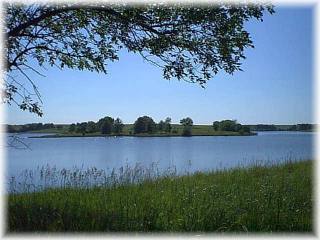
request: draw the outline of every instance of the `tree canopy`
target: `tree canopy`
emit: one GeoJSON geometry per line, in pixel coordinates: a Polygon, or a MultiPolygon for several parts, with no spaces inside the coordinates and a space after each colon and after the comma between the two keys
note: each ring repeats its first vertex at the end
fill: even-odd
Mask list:
{"type": "Polygon", "coordinates": [[[193,124],[193,120],[190,118],[188,117],[180,120],[180,124],[182,124],[184,126],[192,126],[193,124]]]}
{"type": "Polygon", "coordinates": [[[113,127],[114,131],[116,134],[120,134],[122,131],[124,127],[124,125],[121,119],[119,118],[118,118],[114,121],[114,125],[113,127]]]}
{"type": "Polygon", "coordinates": [[[148,116],[142,116],[144,117],[140,117],[135,121],[134,126],[134,132],[135,134],[144,133],[153,133],[156,129],[156,124],[152,118],[148,116]]]}
{"type": "Polygon", "coordinates": [[[171,123],[171,119],[172,118],[168,117],[164,120],[160,120],[158,124],[157,125],[157,129],[161,132],[163,131],[167,133],[170,133],[172,128],[171,123]]]}
{"type": "Polygon", "coordinates": [[[247,126],[242,125],[235,120],[230,120],[226,119],[228,120],[216,121],[213,122],[213,127],[215,131],[224,131],[239,132],[242,134],[246,133],[250,133],[250,128],[247,126]]]}
{"type": "Polygon", "coordinates": [[[51,66],[107,73],[107,62],[118,60],[118,51],[123,48],[130,52],[137,53],[146,61],[162,69],[163,77],[167,79],[175,78],[193,83],[199,83],[203,88],[206,82],[221,70],[231,74],[240,69],[241,59],[245,59],[244,50],[254,46],[250,36],[244,27],[244,23],[253,17],[261,22],[265,12],[274,13],[273,7],[268,5],[220,5],[204,6],[176,4],[172,5],[156,4],[129,6],[122,4],[115,4],[103,5],[99,4],[82,5],[68,4],[60,5],[38,4],[12,4],[8,3],[5,17],[7,42],[6,57],[6,70],[7,74],[4,85],[3,101],[10,104],[14,102],[23,110],[28,110],[42,117],[41,98],[36,85],[29,76],[30,72],[40,73],[41,67],[51,66]],[[29,84],[30,88],[21,80],[15,77],[17,73],[21,74],[29,84]]]}
{"type": "Polygon", "coordinates": [[[193,121],[191,118],[188,117],[180,120],[180,124],[182,124],[184,126],[183,129],[182,135],[185,136],[190,136],[192,135],[192,131],[193,121]]]}
{"type": "Polygon", "coordinates": [[[103,134],[111,134],[111,133],[113,130],[114,119],[112,117],[106,116],[108,117],[105,117],[101,119],[97,122],[98,129],[100,129],[100,132],[103,134]]]}

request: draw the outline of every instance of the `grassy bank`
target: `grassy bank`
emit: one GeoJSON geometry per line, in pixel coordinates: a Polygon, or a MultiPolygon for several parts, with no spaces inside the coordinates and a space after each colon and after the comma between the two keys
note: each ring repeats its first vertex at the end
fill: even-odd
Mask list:
{"type": "Polygon", "coordinates": [[[163,177],[157,180],[145,180],[138,184],[129,184],[120,186],[100,187],[85,189],[68,188],[64,189],[53,189],[35,193],[13,194],[8,196],[8,232],[31,231],[88,231],[92,232],[111,231],[122,231],[138,232],[153,231],[160,232],[165,231],[182,232],[186,231],[199,232],[276,232],[280,231],[289,232],[312,232],[312,160],[295,163],[288,163],[278,166],[266,167],[258,166],[247,169],[237,169],[208,173],[198,173],[187,176],[171,176],[163,177]]]}
{"type": "MultiPolygon", "coordinates": [[[[178,124],[172,124],[172,129],[171,133],[161,132],[141,134],[133,134],[133,124],[125,124],[124,128],[122,133],[117,136],[126,136],[149,137],[174,137],[181,136],[183,131],[183,126],[178,124]]],[[[244,133],[228,131],[215,131],[211,125],[194,125],[192,128],[192,136],[244,136],[255,135],[255,133],[244,133]]],[[[100,137],[107,136],[100,133],[101,132],[87,133],[84,136],[80,133],[72,133],[68,132],[68,126],[65,126],[60,129],[55,129],[51,132],[56,134],[54,135],[41,136],[40,138],[44,138],[51,137],[49,138],[58,137],[100,137]]],[[[42,129],[44,130],[33,131],[31,132],[38,133],[50,133],[50,129],[42,129]]],[[[109,136],[116,136],[115,134],[110,134],[109,136]]],[[[39,138],[38,136],[34,138],[39,138]]]]}

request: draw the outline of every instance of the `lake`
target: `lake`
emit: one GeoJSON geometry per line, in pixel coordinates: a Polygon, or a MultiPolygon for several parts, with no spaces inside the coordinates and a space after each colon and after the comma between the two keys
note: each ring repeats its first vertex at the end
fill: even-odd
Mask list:
{"type": "Polygon", "coordinates": [[[287,160],[313,159],[313,139],[314,133],[306,132],[259,132],[256,136],[198,136],[190,137],[92,137],[84,138],[80,137],[64,138],[27,138],[38,134],[20,134],[20,136],[30,149],[25,149],[7,148],[7,154],[6,159],[8,176],[17,176],[23,169],[35,169],[42,166],[48,165],[66,169],[76,167],[82,168],[93,167],[100,169],[117,169],[123,166],[128,165],[132,166],[138,163],[145,167],[155,163],[159,169],[163,170],[169,167],[175,166],[178,172],[190,171],[191,172],[234,167],[239,165],[243,166],[257,162],[281,162],[287,160]]]}

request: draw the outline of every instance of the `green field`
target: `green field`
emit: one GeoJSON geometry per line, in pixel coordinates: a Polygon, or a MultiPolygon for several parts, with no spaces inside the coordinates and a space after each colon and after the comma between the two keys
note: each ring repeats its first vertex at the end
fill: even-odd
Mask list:
{"type": "MultiPolygon", "coordinates": [[[[192,135],[195,136],[241,136],[254,135],[254,133],[246,133],[242,134],[238,132],[226,131],[215,131],[211,125],[194,125],[192,128],[192,135]]],[[[119,136],[142,136],[140,137],[147,136],[181,136],[183,131],[183,126],[178,124],[172,124],[172,129],[171,133],[160,132],[144,134],[134,134],[133,128],[133,124],[125,124],[123,131],[119,136]]],[[[31,132],[38,133],[55,133],[55,135],[47,136],[41,136],[44,137],[87,137],[102,136],[106,136],[99,132],[91,133],[86,133],[84,136],[80,133],[70,133],[68,130],[69,125],[62,125],[61,129],[54,128],[53,130],[47,129],[40,130],[31,132]]],[[[111,134],[107,136],[113,136],[116,134],[111,134]]]]}
{"type": "Polygon", "coordinates": [[[269,167],[263,166],[258,166],[206,173],[199,173],[183,176],[168,176],[153,180],[145,180],[137,184],[129,184],[83,189],[75,188],[53,189],[35,193],[13,194],[9,195],[7,208],[8,214],[8,232],[26,232],[30,231],[49,232],[64,232],[68,231],[87,232],[254,232],[312,232],[312,171],[312,161],[303,161],[298,163],[289,162],[282,165],[269,167]]]}

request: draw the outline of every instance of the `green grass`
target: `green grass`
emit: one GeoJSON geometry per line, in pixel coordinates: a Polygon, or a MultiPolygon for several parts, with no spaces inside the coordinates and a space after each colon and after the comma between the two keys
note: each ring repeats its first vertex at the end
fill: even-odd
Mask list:
{"type": "MultiPolygon", "coordinates": [[[[246,133],[242,134],[238,132],[226,131],[215,131],[211,125],[194,125],[192,128],[192,135],[195,136],[240,136],[255,135],[252,133],[246,133]]],[[[172,133],[161,132],[142,134],[134,134],[133,128],[133,124],[125,124],[123,131],[120,135],[125,136],[132,136],[145,137],[154,136],[159,137],[164,136],[162,137],[169,136],[181,136],[183,131],[183,126],[178,124],[172,124],[172,133]]],[[[87,137],[106,136],[99,133],[101,132],[87,133],[84,136],[80,133],[72,133],[68,132],[68,126],[64,126],[63,128],[59,129],[45,129],[36,131],[32,131],[38,133],[56,133],[56,135],[44,136],[40,137],[87,137]]],[[[108,136],[115,136],[115,134],[112,134],[108,136]]]]}
{"type": "Polygon", "coordinates": [[[237,169],[207,173],[197,173],[185,176],[169,176],[154,180],[145,180],[137,184],[129,184],[83,189],[76,188],[54,189],[34,193],[12,194],[8,196],[8,232],[48,231],[52,232],[67,231],[106,232],[199,232],[312,232],[312,161],[295,162],[291,162],[278,166],[257,166],[245,169],[237,169]]]}

